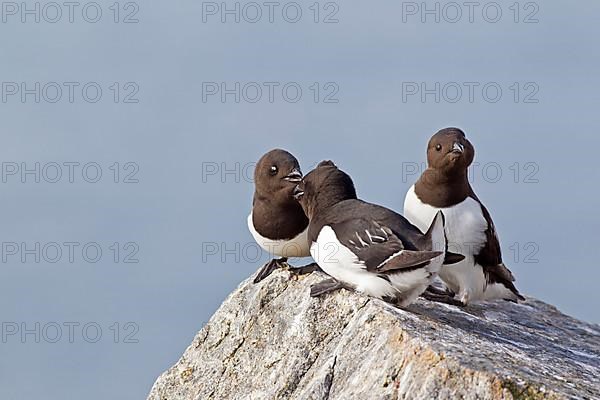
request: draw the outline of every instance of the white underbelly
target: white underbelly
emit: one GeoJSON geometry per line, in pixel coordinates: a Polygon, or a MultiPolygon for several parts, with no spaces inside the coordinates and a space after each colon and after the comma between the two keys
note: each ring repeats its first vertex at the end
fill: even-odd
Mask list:
{"type": "Polygon", "coordinates": [[[286,257],[306,257],[310,256],[310,250],[308,240],[308,227],[294,238],[287,240],[275,240],[264,237],[257,232],[253,225],[252,218],[252,212],[248,217],[248,227],[254,239],[260,246],[263,249],[273,256],[286,257]]]}
{"type": "Polygon", "coordinates": [[[487,239],[485,233],[488,224],[482,213],[480,204],[475,200],[469,197],[459,204],[445,208],[438,208],[424,203],[416,196],[413,185],[406,195],[404,206],[404,214],[407,219],[425,233],[439,209],[443,212],[445,219],[445,230],[449,251],[464,255],[465,259],[458,263],[442,266],[439,275],[449,289],[458,294],[468,289],[474,297],[482,296],[486,286],[486,281],[482,268],[474,263],[474,255],[478,254],[487,239]]]}
{"type": "Polygon", "coordinates": [[[486,286],[486,282],[483,270],[480,266],[474,264],[474,262],[471,256],[462,261],[451,265],[444,265],[440,271],[439,275],[449,289],[456,294],[461,295],[468,290],[470,299],[477,298],[482,296],[486,286]]]}
{"type": "MultiPolygon", "coordinates": [[[[316,241],[311,246],[311,255],[323,271],[337,280],[351,285],[358,291],[377,298],[395,298],[401,306],[409,304],[422,293],[431,281],[432,275],[427,267],[409,271],[387,274],[389,281],[372,272],[367,271],[365,266],[352,251],[340,243],[332,228],[324,225],[316,241]]],[[[438,269],[443,260],[441,256],[434,261],[438,264],[434,269],[438,269]]]]}
{"type": "Polygon", "coordinates": [[[407,219],[425,233],[439,209],[443,212],[445,220],[445,230],[449,251],[458,253],[466,256],[478,254],[486,240],[485,232],[487,228],[487,222],[484,217],[479,203],[475,200],[469,197],[462,202],[451,207],[443,208],[437,208],[424,203],[414,194],[414,186],[409,189],[409,191],[406,196],[404,207],[404,214],[407,219]]]}
{"type": "Polygon", "coordinates": [[[337,280],[349,284],[358,291],[374,297],[382,298],[387,296],[390,297],[395,297],[396,291],[389,282],[366,270],[365,266],[352,251],[340,243],[332,228],[328,226],[324,226],[321,230],[316,241],[312,243],[310,250],[312,257],[323,271],[337,280]]]}

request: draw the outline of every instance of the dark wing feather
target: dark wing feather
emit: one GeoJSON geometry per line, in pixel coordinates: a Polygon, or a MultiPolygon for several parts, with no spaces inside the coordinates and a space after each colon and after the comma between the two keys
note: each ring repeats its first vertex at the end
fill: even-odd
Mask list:
{"type": "Polygon", "coordinates": [[[365,265],[368,271],[372,271],[391,255],[401,250],[405,247],[401,240],[388,228],[381,225],[377,222],[359,218],[355,218],[331,225],[336,235],[341,244],[350,249],[365,265]]]}
{"type": "Polygon", "coordinates": [[[438,252],[408,250],[406,244],[388,227],[373,220],[354,219],[331,225],[341,243],[352,251],[364,264],[369,272],[384,272],[409,268],[424,263],[442,253],[438,252]]]}
{"type": "Polygon", "coordinates": [[[484,217],[487,223],[487,228],[485,232],[486,238],[486,243],[475,257],[475,262],[482,266],[488,283],[498,283],[502,284],[514,293],[521,299],[524,300],[513,283],[515,279],[511,271],[503,264],[500,245],[497,233],[491,216],[485,206],[479,200],[473,192],[471,197],[475,199],[480,205],[484,217]]]}
{"type": "Polygon", "coordinates": [[[444,253],[437,251],[420,251],[402,250],[401,252],[392,256],[378,267],[376,270],[382,272],[415,267],[425,266],[425,263],[438,256],[444,253]]]}
{"type": "Polygon", "coordinates": [[[502,263],[501,248],[495,227],[491,217],[488,211],[483,204],[482,204],[476,199],[479,203],[484,217],[487,223],[487,228],[485,232],[486,237],[486,241],[479,254],[475,255],[475,261],[479,264],[485,267],[498,265],[502,263]]]}

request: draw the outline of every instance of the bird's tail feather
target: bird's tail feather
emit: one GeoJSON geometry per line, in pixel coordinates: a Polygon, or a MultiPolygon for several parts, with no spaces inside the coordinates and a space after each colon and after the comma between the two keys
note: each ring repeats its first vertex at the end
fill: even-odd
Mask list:
{"type": "Polygon", "coordinates": [[[445,220],[442,212],[438,211],[424,236],[421,238],[421,242],[422,250],[439,251],[446,252],[447,243],[445,234],[444,230],[444,226],[445,220]]]}
{"type": "Polygon", "coordinates": [[[430,226],[422,239],[422,245],[426,250],[445,251],[444,264],[454,264],[462,261],[465,257],[460,254],[451,252],[447,250],[448,245],[444,227],[445,225],[445,219],[442,211],[438,211],[430,226]]]}

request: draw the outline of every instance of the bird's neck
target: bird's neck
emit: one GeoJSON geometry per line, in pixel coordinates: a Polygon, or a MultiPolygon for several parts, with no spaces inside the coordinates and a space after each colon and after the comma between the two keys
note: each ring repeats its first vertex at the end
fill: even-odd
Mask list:
{"type": "Polygon", "coordinates": [[[316,197],[315,211],[322,212],[339,203],[346,200],[357,199],[355,192],[353,190],[351,193],[342,189],[333,189],[327,190],[320,193],[320,195],[316,197]]]}
{"type": "Polygon", "coordinates": [[[301,207],[296,201],[292,200],[283,202],[277,201],[269,197],[260,196],[255,193],[253,204],[253,223],[256,230],[263,236],[272,239],[290,239],[294,237],[304,230],[308,224],[308,220],[301,207]]]}
{"type": "Polygon", "coordinates": [[[423,172],[423,173],[415,185],[415,193],[420,200],[427,204],[440,208],[448,207],[460,203],[469,196],[472,191],[469,183],[466,169],[448,171],[429,168],[423,172]]]}

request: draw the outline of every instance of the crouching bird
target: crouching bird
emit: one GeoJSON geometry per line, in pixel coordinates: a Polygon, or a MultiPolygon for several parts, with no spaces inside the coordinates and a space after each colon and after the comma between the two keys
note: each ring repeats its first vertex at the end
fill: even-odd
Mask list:
{"type": "MultiPolygon", "coordinates": [[[[439,213],[424,234],[401,215],[384,207],[358,200],[352,179],[330,161],[323,161],[298,184],[293,195],[298,200],[309,219],[308,234],[310,253],[321,269],[332,277],[310,287],[312,297],[343,288],[354,290],[402,306],[410,304],[424,291],[436,276],[444,262],[446,250],[443,215],[439,213]]],[[[463,258],[455,255],[455,261],[463,258]]]]}

